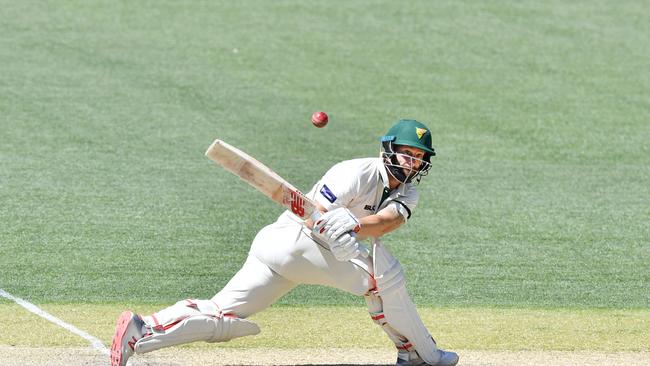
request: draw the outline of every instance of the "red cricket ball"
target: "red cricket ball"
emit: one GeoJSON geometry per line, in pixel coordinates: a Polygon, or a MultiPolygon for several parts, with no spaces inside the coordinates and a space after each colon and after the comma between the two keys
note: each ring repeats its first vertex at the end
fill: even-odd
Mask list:
{"type": "Polygon", "coordinates": [[[312,115],[311,120],[314,126],[321,128],[326,126],[328,122],[328,116],[325,112],[319,111],[318,112],[314,112],[312,115]]]}

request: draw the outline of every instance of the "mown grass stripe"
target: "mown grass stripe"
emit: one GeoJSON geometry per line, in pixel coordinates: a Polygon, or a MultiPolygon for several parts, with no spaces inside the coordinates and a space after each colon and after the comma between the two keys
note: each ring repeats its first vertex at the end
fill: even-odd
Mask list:
{"type": "MultiPolygon", "coordinates": [[[[420,312],[431,333],[442,347],[453,349],[508,351],[536,350],[543,351],[645,351],[650,351],[646,338],[650,331],[650,309],[621,310],[452,308],[421,307],[420,312]]],[[[379,328],[373,324],[363,307],[290,307],[281,306],[271,308],[250,318],[261,326],[262,334],[232,341],[218,346],[230,348],[339,348],[352,346],[365,348],[383,348],[392,346],[379,328]]],[[[100,305],[74,304],[44,304],[42,308],[66,321],[89,331],[108,344],[114,328],[114,321],[125,306],[112,304],[100,305]]],[[[0,344],[14,344],[20,346],[67,346],[80,345],[80,340],[57,336],[55,332],[24,332],[25,318],[15,318],[15,306],[0,304],[0,323],[7,324],[7,331],[0,333],[0,344]]],[[[141,313],[149,313],[165,306],[131,304],[130,308],[141,313]]],[[[213,347],[203,343],[196,343],[189,347],[213,347]]],[[[39,322],[31,322],[32,326],[37,326],[39,322]]]]}

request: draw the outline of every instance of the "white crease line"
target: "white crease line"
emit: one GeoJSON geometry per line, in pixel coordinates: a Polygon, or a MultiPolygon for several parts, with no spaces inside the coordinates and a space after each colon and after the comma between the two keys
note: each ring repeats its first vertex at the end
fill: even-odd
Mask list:
{"type": "Polygon", "coordinates": [[[31,312],[83,338],[90,342],[93,348],[106,355],[110,355],[109,349],[99,340],[86,332],[79,329],[72,325],[65,322],[60,319],[55,317],[29,302],[20,298],[14,296],[1,289],[0,290],[0,296],[10,300],[21,306],[31,312]]]}

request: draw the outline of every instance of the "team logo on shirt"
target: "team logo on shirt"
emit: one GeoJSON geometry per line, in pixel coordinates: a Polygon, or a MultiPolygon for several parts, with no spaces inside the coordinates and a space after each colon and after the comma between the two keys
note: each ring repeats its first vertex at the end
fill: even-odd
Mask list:
{"type": "Polygon", "coordinates": [[[320,192],[329,202],[333,203],[335,202],[337,198],[334,194],[327,186],[328,185],[323,185],[321,189],[320,188],[320,192]]]}
{"type": "Polygon", "coordinates": [[[422,128],[416,128],[416,133],[419,139],[421,139],[428,131],[426,129],[422,128]]]}
{"type": "Polygon", "coordinates": [[[376,206],[372,205],[373,206],[369,205],[365,205],[364,208],[365,210],[374,212],[376,208],[376,206]]]}

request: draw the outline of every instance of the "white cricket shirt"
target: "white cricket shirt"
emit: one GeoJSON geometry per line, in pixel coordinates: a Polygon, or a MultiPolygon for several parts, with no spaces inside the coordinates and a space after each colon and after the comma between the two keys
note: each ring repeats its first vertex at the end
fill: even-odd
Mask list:
{"type": "MultiPolygon", "coordinates": [[[[388,192],[388,173],[381,158],[361,158],[341,162],[331,167],[306,195],[308,197],[322,205],[327,211],[340,207],[346,207],[358,218],[371,215],[391,205],[408,221],[418,202],[419,195],[415,187],[410,183],[402,184],[392,192],[388,192]]],[[[281,216],[290,215],[296,217],[288,211],[281,216]]]]}

